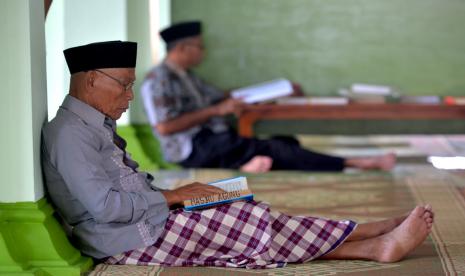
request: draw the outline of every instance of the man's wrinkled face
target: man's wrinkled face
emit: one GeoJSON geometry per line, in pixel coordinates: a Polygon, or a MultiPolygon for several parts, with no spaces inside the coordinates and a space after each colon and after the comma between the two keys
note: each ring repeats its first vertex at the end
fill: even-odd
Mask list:
{"type": "Polygon", "coordinates": [[[92,106],[107,116],[114,120],[119,119],[123,113],[129,108],[129,102],[134,98],[133,89],[133,84],[135,80],[135,68],[105,68],[105,69],[92,70],[94,79],[91,96],[92,100],[92,106]]]}

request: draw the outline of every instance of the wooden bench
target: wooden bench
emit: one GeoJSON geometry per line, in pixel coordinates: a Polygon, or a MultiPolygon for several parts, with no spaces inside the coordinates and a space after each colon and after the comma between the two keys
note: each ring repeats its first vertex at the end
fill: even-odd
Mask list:
{"type": "Polygon", "coordinates": [[[399,104],[359,104],[337,105],[288,105],[264,104],[262,105],[251,105],[246,108],[239,118],[238,132],[243,137],[254,137],[254,128],[259,124],[265,124],[270,121],[284,121],[282,125],[275,129],[269,127],[266,132],[270,134],[293,134],[297,133],[314,134],[355,134],[347,132],[347,124],[352,124],[358,134],[447,134],[465,134],[465,105],[399,104]],[[397,126],[393,132],[386,125],[393,125],[397,126]],[[317,128],[312,128],[312,123],[320,122],[317,128]],[[415,128],[419,123],[422,128],[415,128]]]}

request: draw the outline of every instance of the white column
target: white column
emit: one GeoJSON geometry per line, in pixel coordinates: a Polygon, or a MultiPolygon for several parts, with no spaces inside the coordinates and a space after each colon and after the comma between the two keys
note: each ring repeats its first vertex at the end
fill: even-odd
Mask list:
{"type": "MultiPolygon", "coordinates": [[[[47,83],[49,97],[48,101],[49,105],[49,120],[56,116],[55,115],[64,98],[68,92],[70,75],[63,54],[63,50],[69,48],[95,42],[114,40],[127,40],[127,26],[126,19],[127,15],[126,0],[81,0],[77,1],[59,0],[54,0],[47,16],[46,28],[47,48],[47,57],[48,85],[47,83]]],[[[121,124],[126,124],[129,120],[127,115],[123,114],[122,118],[117,122],[121,124]]],[[[130,2],[138,3],[139,0],[130,2]]]]}
{"type": "Polygon", "coordinates": [[[2,39],[0,46],[0,93],[1,97],[0,106],[0,117],[2,121],[0,140],[0,176],[0,202],[36,201],[44,196],[43,184],[40,163],[40,138],[41,128],[47,117],[46,79],[45,58],[44,9],[42,0],[1,0],[0,5],[0,35],[2,39]]]}

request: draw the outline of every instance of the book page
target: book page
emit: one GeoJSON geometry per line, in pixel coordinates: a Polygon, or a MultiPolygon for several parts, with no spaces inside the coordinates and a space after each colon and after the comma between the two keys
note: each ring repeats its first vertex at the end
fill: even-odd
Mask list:
{"type": "Polygon", "coordinates": [[[247,181],[245,177],[237,177],[235,178],[227,179],[214,182],[208,184],[222,189],[228,192],[248,189],[247,181]]]}
{"type": "Polygon", "coordinates": [[[351,86],[351,92],[358,94],[379,95],[384,96],[393,94],[392,93],[392,88],[388,86],[375,85],[365,84],[356,83],[351,86]]]}
{"type": "Polygon", "coordinates": [[[231,91],[231,97],[238,99],[242,99],[246,103],[255,103],[269,100],[285,96],[292,94],[293,90],[292,85],[290,81],[285,79],[279,79],[267,82],[242,88],[231,91]]]}

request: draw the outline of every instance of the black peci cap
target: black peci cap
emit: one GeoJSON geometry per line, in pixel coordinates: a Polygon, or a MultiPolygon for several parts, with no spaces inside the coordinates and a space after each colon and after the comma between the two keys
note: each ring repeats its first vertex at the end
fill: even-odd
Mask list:
{"type": "Polygon", "coordinates": [[[197,36],[201,34],[201,22],[199,21],[191,21],[187,22],[183,22],[175,24],[165,29],[160,32],[160,35],[166,43],[171,43],[169,42],[175,41],[179,39],[195,36],[197,36]]]}
{"type": "Polygon", "coordinates": [[[73,74],[78,72],[104,68],[135,68],[136,64],[137,50],[137,43],[133,42],[111,41],[99,42],[71,48],[69,48],[63,51],[70,73],[73,74]]]}

